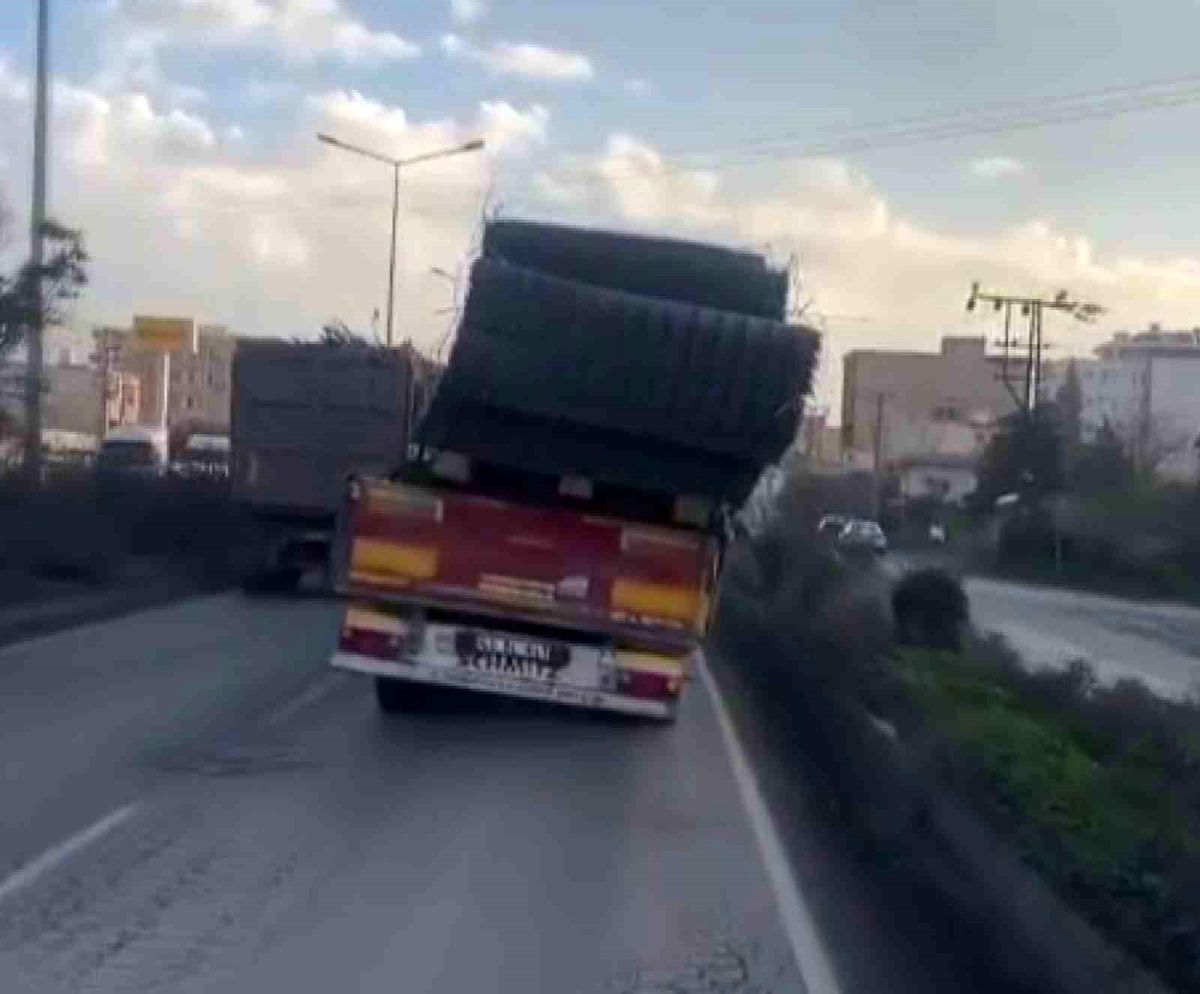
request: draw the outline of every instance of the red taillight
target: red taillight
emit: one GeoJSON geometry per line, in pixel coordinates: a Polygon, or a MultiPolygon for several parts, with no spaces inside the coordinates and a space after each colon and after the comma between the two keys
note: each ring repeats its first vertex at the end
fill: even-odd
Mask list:
{"type": "Polygon", "coordinates": [[[401,635],[373,630],[347,627],[342,630],[339,643],[341,650],[357,654],[392,660],[400,657],[403,640],[401,635]]]}
{"type": "Polygon", "coordinates": [[[624,670],[617,670],[617,691],[628,696],[651,700],[672,700],[679,694],[682,679],[678,676],[651,672],[624,670]]]}

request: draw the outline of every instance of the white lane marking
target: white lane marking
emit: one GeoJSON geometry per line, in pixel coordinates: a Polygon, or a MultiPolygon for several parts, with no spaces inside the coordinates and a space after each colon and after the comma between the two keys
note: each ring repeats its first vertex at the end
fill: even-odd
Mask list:
{"type": "Polygon", "coordinates": [[[308,686],[304,690],[269,713],[264,720],[264,725],[273,726],[287,722],[302,710],[315,703],[334,689],[340,681],[339,674],[329,673],[308,686]]]}
{"type": "Polygon", "coordinates": [[[0,903],[33,882],[39,877],[52,870],[132,817],[141,807],[141,802],[133,802],[113,811],[79,832],[45,852],[13,873],[0,884],[0,903]]]}
{"type": "Polygon", "coordinates": [[[713,705],[734,777],[749,820],[775,897],[777,908],[799,969],[809,994],[840,994],[840,987],[822,943],[813,917],[802,897],[783,846],[752,769],[705,659],[700,657],[699,672],[713,705]]]}

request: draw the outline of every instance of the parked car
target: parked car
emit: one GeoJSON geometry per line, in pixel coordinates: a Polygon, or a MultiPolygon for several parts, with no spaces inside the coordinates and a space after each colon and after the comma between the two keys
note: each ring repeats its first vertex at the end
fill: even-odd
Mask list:
{"type": "Polygon", "coordinates": [[[836,514],[826,514],[820,519],[817,530],[818,535],[836,539],[841,533],[847,523],[847,519],[844,515],[836,514]]]}
{"type": "Polygon", "coordinates": [[[230,441],[228,435],[212,434],[194,434],[189,437],[172,465],[172,471],[175,475],[190,478],[224,478],[229,474],[230,441]]]}
{"type": "Polygon", "coordinates": [[[888,540],[882,528],[877,522],[861,519],[852,519],[847,521],[838,536],[838,545],[848,549],[869,549],[877,553],[885,553],[888,548],[888,540]]]}

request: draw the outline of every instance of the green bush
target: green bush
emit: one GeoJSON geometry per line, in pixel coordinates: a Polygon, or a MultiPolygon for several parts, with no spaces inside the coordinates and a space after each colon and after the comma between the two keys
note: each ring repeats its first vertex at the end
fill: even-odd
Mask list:
{"type": "Polygon", "coordinates": [[[1157,699],[1139,684],[1127,682],[1103,689],[1082,663],[1064,672],[1027,672],[1001,642],[976,639],[965,653],[897,649],[886,672],[892,713],[907,734],[927,740],[945,775],[1015,842],[1022,857],[1093,923],[1181,988],[1196,989],[1200,976],[1200,709],[1157,699]]]}

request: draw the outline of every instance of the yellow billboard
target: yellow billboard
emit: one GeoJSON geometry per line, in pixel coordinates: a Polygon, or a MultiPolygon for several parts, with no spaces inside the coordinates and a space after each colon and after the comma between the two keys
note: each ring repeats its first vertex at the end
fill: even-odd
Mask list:
{"type": "Polygon", "coordinates": [[[194,351],[196,343],[196,328],[194,319],[173,317],[135,316],[133,320],[133,340],[139,347],[160,352],[175,352],[194,351]]]}

